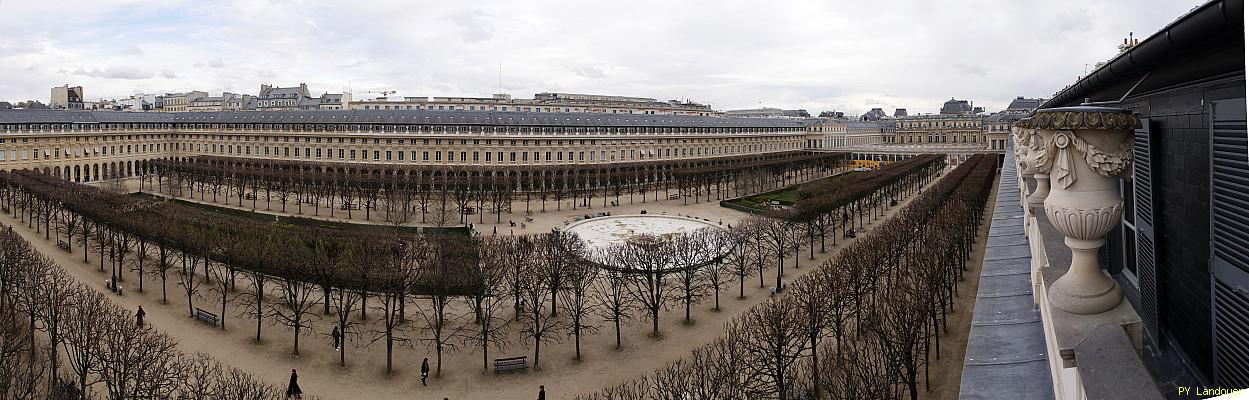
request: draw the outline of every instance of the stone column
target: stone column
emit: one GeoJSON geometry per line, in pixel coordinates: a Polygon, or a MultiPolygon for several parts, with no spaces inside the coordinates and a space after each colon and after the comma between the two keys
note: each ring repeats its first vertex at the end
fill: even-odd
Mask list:
{"type": "Polygon", "coordinates": [[[1064,242],[1072,251],[1071,264],[1066,274],[1057,279],[1048,290],[1051,303],[1062,310],[1077,314],[1094,314],[1107,311],[1117,306],[1122,299],[1122,293],[1113,279],[1098,266],[1097,251],[1105,242],[1104,236],[1121,220],[1123,201],[1118,192],[1118,177],[1131,168],[1132,130],[1139,127],[1139,121],[1130,111],[1100,107],[1070,107],[1038,110],[1032,122],[1042,142],[1041,155],[1033,154],[1038,173],[1046,171],[1053,181],[1051,192],[1044,199],[1045,213],[1057,231],[1065,236],[1064,242]]]}

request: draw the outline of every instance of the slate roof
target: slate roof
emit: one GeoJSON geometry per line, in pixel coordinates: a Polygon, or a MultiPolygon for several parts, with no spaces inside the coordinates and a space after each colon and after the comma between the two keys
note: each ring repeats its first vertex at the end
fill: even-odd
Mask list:
{"type": "Polygon", "coordinates": [[[974,110],[967,100],[958,100],[952,99],[945,102],[942,107],[940,113],[943,114],[955,114],[970,113],[974,110]]]}
{"type": "Polygon", "coordinates": [[[1039,98],[1031,98],[1017,97],[1008,105],[1007,109],[1012,110],[1024,110],[1031,111],[1037,109],[1045,99],[1039,98]]]}
{"type": "Polygon", "coordinates": [[[1013,152],[1008,150],[1002,167],[992,220],[988,235],[961,377],[960,399],[1052,399],[1054,395],[1040,310],[1034,305],[1031,278],[1031,251],[1024,233],[1024,212],[1022,208],[1013,152]]]}
{"type": "Polygon", "coordinates": [[[2,110],[0,114],[0,123],[118,123],[139,122],[162,123],[273,123],[360,124],[496,125],[549,126],[682,127],[717,127],[800,128],[805,126],[804,121],[789,119],[757,118],[734,118],[695,116],[626,114],[473,111],[393,110],[251,111],[193,112],[171,113],[143,113],[103,111],[43,110],[2,110]]]}

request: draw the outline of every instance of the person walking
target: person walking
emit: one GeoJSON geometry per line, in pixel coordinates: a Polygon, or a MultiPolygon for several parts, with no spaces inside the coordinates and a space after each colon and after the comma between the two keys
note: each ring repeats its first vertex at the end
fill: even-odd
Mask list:
{"type": "Polygon", "coordinates": [[[136,315],[137,325],[141,327],[144,326],[144,318],[146,314],[144,310],[140,304],[136,313],[136,315]]]}
{"type": "Polygon", "coordinates": [[[334,347],[336,352],[340,350],[342,338],[343,336],[338,326],[336,325],[331,333],[332,338],[334,347]]]}
{"type": "Polygon", "coordinates": [[[429,374],[429,369],[428,358],[424,358],[421,367],[421,377],[423,386],[427,386],[426,380],[429,374]]]}
{"type": "Polygon", "coordinates": [[[290,379],[286,393],[286,398],[302,399],[302,391],[299,386],[297,380],[298,380],[298,376],[295,369],[292,369],[292,371],[290,379]]]}
{"type": "Polygon", "coordinates": [[[544,385],[540,385],[540,388],[538,396],[538,400],[546,400],[546,394],[545,390],[544,385]]]}

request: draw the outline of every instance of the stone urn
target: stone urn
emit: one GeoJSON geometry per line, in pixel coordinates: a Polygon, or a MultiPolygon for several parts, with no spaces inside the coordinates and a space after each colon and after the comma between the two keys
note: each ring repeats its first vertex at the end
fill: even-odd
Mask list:
{"type": "Polygon", "coordinates": [[[1032,132],[1031,128],[1026,128],[1030,122],[1030,118],[1025,118],[1015,123],[1012,130],[1012,135],[1014,139],[1013,151],[1018,170],[1024,177],[1029,177],[1036,171],[1028,161],[1028,149],[1031,144],[1032,132]]]}
{"type": "Polygon", "coordinates": [[[1031,195],[1027,199],[1029,204],[1034,206],[1041,205],[1050,193],[1051,185],[1049,172],[1053,162],[1054,153],[1050,148],[1054,134],[1054,130],[1044,129],[1038,129],[1034,128],[1026,128],[1033,137],[1030,143],[1031,147],[1028,152],[1029,163],[1034,169],[1033,176],[1036,182],[1036,187],[1031,195]]]}
{"type": "Polygon", "coordinates": [[[1133,129],[1140,127],[1139,119],[1127,110],[1101,107],[1068,107],[1037,110],[1031,125],[1038,131],[1033,143],[1039,140],[1041,144],[1032,148],[1041,154],[1030,151],[1038,174],[1038,194],[1040,190],[1040,175],[1043,171],[1052,182],[1048,195],[1043,197],[1044,211],[1055,229],[1065,236],[1064,242],[1072,251],[1071,264],[1067,272],[1049,287],[1050,302],[1060,309],[1074,314],[1094,314],[1107,311],[1117,306],[1122,300],[1121,288],[1098,266],[1097,251],[1105,242],[1104,236],[1121,220],[1123,201],[1119,194],[1118,178],[1131,167],[1133,129]]]}

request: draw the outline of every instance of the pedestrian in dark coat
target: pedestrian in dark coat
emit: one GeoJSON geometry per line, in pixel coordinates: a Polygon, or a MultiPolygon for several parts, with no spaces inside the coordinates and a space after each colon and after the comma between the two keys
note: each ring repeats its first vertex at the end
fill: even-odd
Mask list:
{"type": "Polygon", "coordinates": [[[538,400],[546,400],[546,395],[544,385],[540,385],[540,390],[538,396],[538,400]]]}
{"type": "Polygon", "coordinates": [[[298,376],[295,369],[292,369],[292,371],[290,379],[286,393],[287,398],[302,399],[302,391],[299,386],[297,380],[298,380],[298,376]]]}
{"type": "Polygon", "coordinates": [[[423,386],[427,386],[426,382],[427,376],[428,378],[430,367],[429,369],[428,358],[424,358],[421,367],[421,377],[423,386]]]}
{"type": "Polygon", "coordinates": [[[141,327],[144,325],[144,318],[146,314],[141,305],[140,305],[136,313],[137,325],[141,327]]]}
{"type": "Polygon", "coordinates": [[[334,347],[336,351],[339,351],[341,346],[342,334],[338,326],[335,326],[331,334],[333,341],[334,347]]]}

